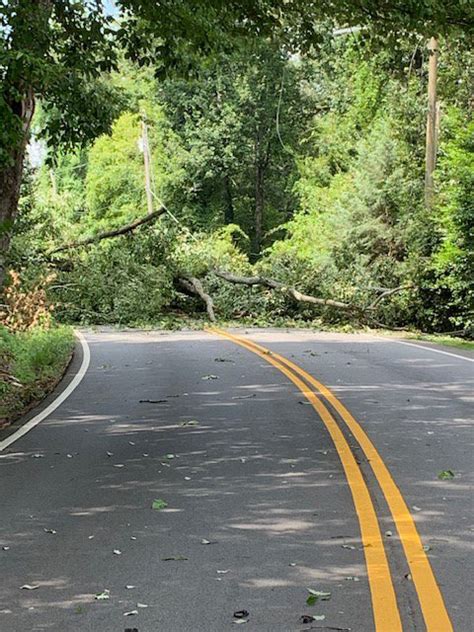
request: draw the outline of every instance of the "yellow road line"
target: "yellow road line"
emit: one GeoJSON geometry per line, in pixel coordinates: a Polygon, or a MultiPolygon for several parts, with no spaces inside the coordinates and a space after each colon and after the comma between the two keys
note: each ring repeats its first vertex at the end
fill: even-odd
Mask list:
{"type": "MultiPolygon", "coordinates": [[[[397,528],[417,593],[426,627],[428,632],[452,632],[453,628],[440,590],[429,561],[423,548],[421,539],[412,516],[402,495],[382,458],[365,432],[347,409],[337,398],[331,390],[297,365],[285,358],[251,341],[245,340],[247,345],[264,354],[269,354],[290,369],[297,373],[320,392],[339,414],[358,442],[365,454],[384,495],[397,528]]],[[[230,333],[217,331],[225,334],[232,339],[237,338],[230,333]]]]}
{"type": "Polygon", "coordinates": [[[402,632],[402,626],[389,567],[374,506],[368,489],[359,467],[345,438],[335,420],[327,408],[313,392],[293,371],[277,360],[266,350],[261,350],[249,345],[246,341],[218,329],[212,328],[206,330],[226,337],[250,351],[255,353],[277,368],[291,380],[304,395],[313,406],[325,425],[334,443],[343,467],[350,488],[359,522],[366,563],[373,608],[373,613],[376,632],[402,632]]]}

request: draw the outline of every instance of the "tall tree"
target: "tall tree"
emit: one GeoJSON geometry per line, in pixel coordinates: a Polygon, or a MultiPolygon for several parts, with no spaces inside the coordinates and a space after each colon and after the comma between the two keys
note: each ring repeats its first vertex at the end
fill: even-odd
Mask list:
{"type": "Polygon", "coordinates": [[[63,0],[14,0],[0,6],[0,118],[2,123],[0,141],[0,284],[3,277],[4,258],[17,209],[25,152],[37,99],[42,98],[51,115],[44,133],[56,142],[60,140],[70,144],[80,142],[106,130],[111,122],[108,91],[94,83],[102,72],[112,69],[114,62],[114,56],[110,41],[110,27],[102,11],[101,2],[70,2],[63,0]]]}
{"type": "Polygon", "coordinates": [[[310,110],[300,88],[303,64],[289,59],[287,54],[266,39],[242,52],[221,55],[200,69],[194,81],[171,79],[161,83],[160,97],[165,104],[167,115],[186,152],[183,167],[188,179],[188,194],[186,203],[194,209],[194,217],[200,225],[238,223],[252,238],[252,251],[256,256],[260,250],[264,232],[284,220],[297,203],[291,188],[297,171],[295,158],[310,110]]]}

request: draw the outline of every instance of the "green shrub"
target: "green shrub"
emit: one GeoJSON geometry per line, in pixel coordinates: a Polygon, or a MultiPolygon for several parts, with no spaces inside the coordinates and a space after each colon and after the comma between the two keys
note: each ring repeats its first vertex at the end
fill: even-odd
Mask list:
{"type": "Polygon", "coordinates": [[[4,327],[0,325],[0,422],[13,418],[32,403],[43,398],[61,375],[67,364],[74,345],[74,334],[70,327],[61,326],[48,329],[35,328],[25,332],[11,333],[4,327]]]}

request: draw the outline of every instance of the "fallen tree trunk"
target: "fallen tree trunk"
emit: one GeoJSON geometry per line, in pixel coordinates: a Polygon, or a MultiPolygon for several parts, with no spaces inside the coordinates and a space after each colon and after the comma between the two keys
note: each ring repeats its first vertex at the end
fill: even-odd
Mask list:
{"type": "Polygon", "coordinates": [[[49,255],[68,250],[84,246],[98,242],[104,239],[112,238],[132,232],[141,226],[152,221],[163,214],[167,210],[163,207],[162,207],[120,228],[100,233],[92,237],[65,244],[50,251],[49,255]]]}
{"type": "Polygon", "coordinates": [[[270,278],[255,276],[250,277],[238,276],[223,270],[213,269],[213,274],[231,283],[252,286],[258,285],[281,291],[298,302],[302,302],[319,305],[333,307],[345,310],[352,310],[357,309],[353,305],[331,299],[327,299],[319,298],[301,293],[295,288],[286,286],[285,284],[270,278]]]}
{"type": "Polygon", "coordinates": [[[215,322],[216,320],[214,309],[214,305],[212,297],[204,291],[201,281],[195,277],[178,277],[177,280],[180,286],[186,290],[186,292],[192,295],[198,296],[205,304],[207,313],[211,322],[215,322]]]}

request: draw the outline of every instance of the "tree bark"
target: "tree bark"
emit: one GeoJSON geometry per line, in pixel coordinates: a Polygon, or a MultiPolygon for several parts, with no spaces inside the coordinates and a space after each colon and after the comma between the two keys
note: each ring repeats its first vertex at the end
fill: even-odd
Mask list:
{"type": "Polygon", "coordinates": [[[0,289],[4,284],[6,272],[6,258],[10,243],[12,229],[17,214],[24,163],[26,146],[28,141],[35,104],[33,90],[29,89],[22,100],[9,104],[13,114],[17,116],[21,123],[21,136],[15,147],[11,152],[9,164],[0,169],[0,289]]]}
{"type": "MultiPolygon", "coordinates": [[[[0,291],[4,283],[6,259],[10,243],[12,227],[17,216],[26,147],[29,140],[32,119],[35,107],[35,90],[33,82],[34,73],[28,67],[29,61],[21,72],[14,64],[7,67],[0,90],[2,99],[13,116],[7,123],[7,136],[11,131],[11,147],[6,148],[9,153],[7,161],[0,166],[0,291]],[[13,127],[18,123],[18,128],[13,127]]],[[[11,33],[9,51],[22,53],[25,59],[25,53],[30,53],[33,59],[47,54],[48,38],[43,36],[37,40],[31,30],[33,25],[40,23],[47,27],[52,8],[52,0],[29,0],[16,3],[17,19],[16,26],[11,33]]]]}
{"type": "Polygon", "coordinates": [[[189,294],[198,296],[205,304],[207,313],[211,322],[215,322],[216,320],[214,309],[214,305],[212,297],[204,291],[201,281],[195,277],[179,277],[177,280],[180,286],[184,288],[189,294]]]}
{"type": "Polygon", "coordinates": [[[258,285],[281,291],[293,299],[297,302],[303,302],[325,306],[333,307],[346,310],[354,310],[355,306],[346,303],[329,299],[324,299],[304,294],[292,287],[289,287],[282,283],[273,279],[258,276],[246,277],[238,276],[223,270],[215,269],[211,271],[217,276],[231,283],[249,285],[249,286],[258,285]]]}

